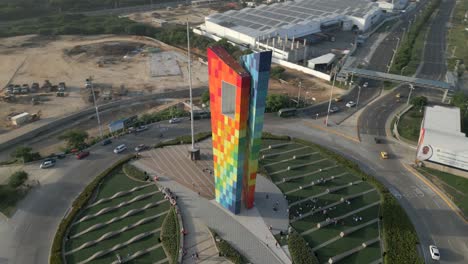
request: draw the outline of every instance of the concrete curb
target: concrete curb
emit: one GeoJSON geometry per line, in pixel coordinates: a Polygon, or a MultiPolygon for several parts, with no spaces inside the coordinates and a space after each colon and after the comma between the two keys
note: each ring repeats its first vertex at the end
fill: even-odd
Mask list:
{"type": "Polygon", "coordinates": [[[468,221],[464,216],[460,209],[436,186],[424,176],[422,175],[415,169],[410,165],[400,161],[403,166],[411,173],[426,184],[429,187],[448,205],[450,209],[456,213],[461,219],[464,223],[468,224],[468,221]]]}

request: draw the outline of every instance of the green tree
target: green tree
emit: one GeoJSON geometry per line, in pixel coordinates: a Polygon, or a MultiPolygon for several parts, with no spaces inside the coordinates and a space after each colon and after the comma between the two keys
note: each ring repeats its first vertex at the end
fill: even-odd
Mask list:
{"type": "Polygon", "coordinates": [[[28,178],[28,173],[25,173],[27,172],[20,170],[22,171],[17,171],[12,174],[9,179],[8,184],[10,187],[15,188],[16,188],[22,185],[28,178]]]}
{"type": "Polygon", "coordinates": [[[415,107],[420,110],[422,110],[424,106],[426,106],[428,103],[428,99],[424,96],[416,96],[418,97],[413,97],[411,100],[411,104],[415,107]]]}
{"type": "Polygon", "coordinates": [[[24,162],[28,162],[39,159],[40,158],[40,154],[37,152],[32,152],[32,148],[24,146],[22,146],[17,148],[16,148],[14,152],[12,153],[11,154],[12,157],[21,160],[24,164],[24,162]]]}
{"type": "Polygon", "coordinates": [[[209,103],[210,99],[210,97],[209,90],[205,90],[202,95],[201,97],[202,103],[206,104],[209,103]]]}
{"type": "Polygon", "coordinates": [[[271,94],[267,96],[266,103],[266,112],[275,112],[283,108],[286,108],[290,106],[289,99],[289,97],[285,95],[271,94]]]}
{"type": "Polygon", "coordinates": [[[71,148],[76,148],[81,149],[85,147],[86,147],[86,145],[85,141],[89,136],[87,132],[82,130],[76,129],[72,129],[74,130],[68,130],[58,137],[58,139],[67,141],[67,146],[71,148]]]}
{"type": "Polygon", "coordinates": [[[270,76],[274,79],[281,79],[283,76],[283,72],[284,74],[285,70],[283,67],[277,66],[275,66],[271,68],[270,72],[270,76]]]}

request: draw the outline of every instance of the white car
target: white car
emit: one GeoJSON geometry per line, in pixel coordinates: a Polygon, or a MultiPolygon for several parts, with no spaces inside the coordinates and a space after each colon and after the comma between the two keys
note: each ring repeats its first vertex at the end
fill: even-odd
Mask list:
{"type": "Polygon", "coordinates": [[[364,88],[367,88],[368,86],[368,82],[365,82],[363,85],[364,88]]]}
{"type": "Polygon", "coordinates": [[[339,107],[335,106],[334,106],[330,108],[330,113],[334,113],[339,111],[341,109],[339,107]]]}
{"type": "Polygon", "coordinates": [[[138,152],[142,151],[148,148],[149,147],[143,144],[141,144],[139,145],[136,147],[135,146],[135,151],[138,152]]]}
{"type": "Polygon", "coordinates": [[[350,108],[356,106],[356,103],[353,101],[348,101],[350,102],[346,103],[346,107],[350,108]]]}
{"type": "Polygon", "coordinates": [[[171,118],[169,121],[170,124],[179,123],[182,121],[180,118],[171,118]]]}
{"type": "Polygon", "coordinates": [[[147,130],[149,127],[147,125],[144,125],[137,127],[135,131],[137,132],[141,132],[147,130]]]}
{"type": "Polygon", "coordinates": [[[41,163],[40,168],[42,169],[49,168],[55,166],[55,160],[51,159],[47,160],[46,160],[41,163]]]}
{"type": "Polygon", "coordinates": [[[429,248],[431,256],[433,260],[440,260],[440,254],[438,248],[434,245],[430,245],[429,248]]]}
{"type": "Polygon", "coordinates": [[[118,146],[114,149],[114,153],[117,154],[122,152],[126,150],[127,148],[125,144],[122,144],[118,146]]]}

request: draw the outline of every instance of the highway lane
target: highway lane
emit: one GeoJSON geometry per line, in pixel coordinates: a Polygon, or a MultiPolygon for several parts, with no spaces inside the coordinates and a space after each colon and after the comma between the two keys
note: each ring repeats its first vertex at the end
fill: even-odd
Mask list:
{"type": "Polygon", "coordinates": [[[438,11],[433,18],[430,25],[428,33],[425,40],[425,46],[423,54],[422,64],[417,77],[445,81],[445,75],[447,71],[446,58],[446,48],[447,44],[446,37],[448,29],[448,25],[456,0],[443,0],[440,5],[438,11]]]}
{"type": "MultiPolygon", "coordinates": [[[[48,262],[51,245],[58,225],[76,197],[94,177],[124,156],[112,153],[114,147],[124,142],[128,147],[127,153],[133,152],[133,148],[141,143],[154,144],[160,140],[158,131],[163,130],[166,139],[169,135],[173,137],[190,133],[190,126],[189,122],[171,125],[166,122],[161,124],[161,128],[155,125],[153,129],[134,135],[127,135],[114,140],[113,144],[106,146],[97,145],[91,148],[91,155],[83,160],[77,160],[72,155],[63,160],[58,160],[55,167],[43,170],[38,168],[39,163],[28,164],[24,169],[37,177],[41,183],[40,187],[35,187],[19,205],[17,211],[9,221],[5,221],[0,218],[0,263],[23,264],[43,264],[48,262]]],[[[209,120],[202,120],[196,123],[195,131],[208,131],[210,126],[209,120]]]]}

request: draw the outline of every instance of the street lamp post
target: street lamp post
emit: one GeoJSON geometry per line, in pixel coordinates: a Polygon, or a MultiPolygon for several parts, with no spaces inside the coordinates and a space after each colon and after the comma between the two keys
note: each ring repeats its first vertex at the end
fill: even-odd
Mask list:
{"type": "Polygon", "coordinates": [[[332,100],[333,92],[334,87],[336,78],[336,73],[335,73],[333,78],[332,87],[330,93],[329,103],[328,107],[327,114],[325,122],[325,125],[328,126],[328,122],[329,116],[331,105],[332,100]]]}
{"type": "Polygon", "coordinates": [[[194,141],[194,125],[193,110],[192,91],[192,85],[191,66],[191,59],[190,44],[189,27],[189,23],[187,19],[187,41],[188,61],[188,69],[189,87],[190,105],[191,125],[191,138],[192,142],[191,147],[192,145],[192,150],[195,150],[194,141]]]}
{"type": "Polygon", "coordinates": [[[96,113],[99,129],[101,139],[102,137],[103,139],[103,133],[101,125],[99,113],[98,106],[97,106],[95,94],[94,89],[94,85],[92,81],[92,80],[91,76],[89,79],[91,84],[91,90],[93,97],[93,101],[96,113]]]}
{"type": "Polygon", "coordinates": [[[396,37],[397,41],[397,44],[394,50],[394,52],[391,59],[389,67],[388,66],[387,71],[388,73],[390,69],[393,64],[394,59],[396,55],[399,45],[400,41],[400,38],[398,37],[396,37]]]}
{"type": "Polygon", "coordinates": [[[299,81],[298,90],[298,95],[297,104],[297,108],[299,108],[300,100],[300,95],[301,91],[302,81],[299,81]]]}
{"type": "Polygon", "coordinates": [[[401,75],[403,75],[404,69],[409,65],[405,65],[407,66],[402,67],[400,74],[401,75]]]}
{"type": "Polygon", "coordinates": [[[358,89],[358,94],[356,104],[356,110],[358,110],[359,102],[360,94],[361,90],[361,86],[359,84],[358,89]]]}
{"type": "Polygon", "coordinates": [[[411,83],[410,86],[410,90],[407,102],[407,105],[409,105],[412,92],[414,89],[414,87],[411,83]]]}

